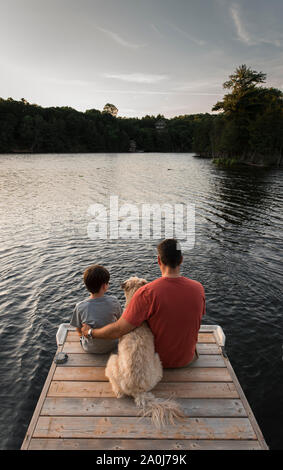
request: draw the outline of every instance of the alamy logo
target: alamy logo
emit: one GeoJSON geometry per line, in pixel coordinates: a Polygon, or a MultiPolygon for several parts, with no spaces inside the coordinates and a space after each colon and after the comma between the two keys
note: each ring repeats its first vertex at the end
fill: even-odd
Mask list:
{"type": "Polygon", "coordinates": [[[139,205],[127,203],[119,206],[119,197],[114,195],[109,197],[109,208],[102,204],[98,203],[90,205],[87,212],[92,219],[88,224],[87,229],[88,237],[93,240],[102,239],[140,239],[149,240],[165,238],[177,238],[183,251],[191,250],[194,246],[195,240],[195,204],[173,204],[165,203],[161,205],[156,203],[152,204],[143,203],[139,205]]]}

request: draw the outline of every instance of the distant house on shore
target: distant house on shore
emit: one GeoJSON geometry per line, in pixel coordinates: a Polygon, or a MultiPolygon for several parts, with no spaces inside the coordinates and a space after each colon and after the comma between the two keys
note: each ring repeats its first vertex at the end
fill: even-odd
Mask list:
{"type": "Polygon", "coordinates": [[[155,123],[155,127],[157,131],[164,131],[166,128],[166,124],[165,120],[161,119],[160,119],[155,123]]]}
{"type": "Polygon", "coordinates": [[[135,140],[131,139],[133,140],[130,140],[129,145],[129,152],[133,152],[132,153],[136,152],[136,146],[137,148],[135,140]]]}

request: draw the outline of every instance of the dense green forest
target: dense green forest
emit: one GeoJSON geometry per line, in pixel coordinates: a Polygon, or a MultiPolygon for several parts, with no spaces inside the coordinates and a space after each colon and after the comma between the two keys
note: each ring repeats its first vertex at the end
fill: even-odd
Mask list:
{"type": "Polygon", "coordinates": [[[25,152],[43,153],[126,152],[133,151],[156,152],[195,152],[201,156],[212,157],[218,163],[230,164],[236,162],[277,165],[281,163],[283,140],[283,94],[279,89],[262,87],[267,75],[252,70],[245,65],[241,65],[222,86],[230,91],[211,109],[218,114],[203,114],[185,115],[167,119],[160,115],[137,118],[116,117],[117,107],[108,103],[102,111],[91,109],[81,112],[69,107],[54,107],[44,108],[36,104],[30,104],[24,99],[16,101],[11,98],[0,100],[0,153],[25,152]]]}
{"type": "Polygon", "coordinates": [[[182,116],[171,119],[166,119],[162,116],[146,116],[140,119],[132,118],[115,117],[110,113],[92,109],[82,112],[77,111],[69,107],[59,107],[43,108],[34,104],[30,104],[23,99],[19,102],[9,98],[6,100],[0,99],[0,152],[4,153],[23,151],[39,153],[52,152],[62,153],[69,152],[128,152],[130,148],[147,152],[191,152],[192,148],[194,129],[199,120],[203,119],[203,115],[182,116]]]}
{"type": "Polygon", "coordinates": [[[223,96],[223,100],[215,104],[211,111],[221,111],[216,115],[209,115],[201,121],[194,134],[194,140],[193,144],[194,150],[201,154],[213,157],[216,162],[227,164],[240,162],[245,163],[281,166],[282,161],[283,139],[283,93],[277,88],[267,88],[260,85],[266,81],[266,74],[252,70],[245,65],[239,66],[222,86],[231,91],[223,96]]]}

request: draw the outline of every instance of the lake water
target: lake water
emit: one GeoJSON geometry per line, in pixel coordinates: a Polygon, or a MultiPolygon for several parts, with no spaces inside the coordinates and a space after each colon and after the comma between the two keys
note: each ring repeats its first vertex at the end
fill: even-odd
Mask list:
{"type": "Polygon", "coordinates": [[[1,342],[0,355],[1,403],[0,444],[2,449],[19,449],[25,434],[56,350],[55,336],[59,324],[70,320],[75,303],[87,296],[82,280],[82,273],[89,264],[98,263],[105,265],[111,272],[110,291],[125,303],[119,283],[131,275],[143,276],[150,281],[161,275],[156,260],[156,246],[159,240],[129,239],[90,240],[87,229],[91,218],[87,212],[90,205],[99,203],[109,208],[109,196],[118,196],[120,205],[130,203],[140,207],[144,203],[155,204],[195,204],[195,244],[193,249],[184,253],[182,274],[200,281],[205,287],[207,302],[207,314],[202,323],[221,325],[226,335],[226,351],[270,449],[283,449],[283,444],[282,281],[282,214],[283,174],[281,170],[250,167],[228,170],[216,168],[210,160],[194,158],[192,154],[54,154],[50,155],[0,155],[0,219],[1,229],[0,262],[1,342]]]}

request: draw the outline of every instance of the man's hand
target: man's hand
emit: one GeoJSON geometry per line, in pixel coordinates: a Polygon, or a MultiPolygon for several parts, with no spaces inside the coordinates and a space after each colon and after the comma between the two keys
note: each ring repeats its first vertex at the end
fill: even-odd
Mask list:
{"type": "MultiPolygon", "coordinates": [[[[92,334],[93,338],[108,339],[117,339],[133,330],[136,327],[131,324],[121,317],[120,319],[101,328],[96,329],[92,329],[92,334]]],[[[83,323],[81,329],[83,335],[87,337],[88,330],[91,328],[88,324],[83,323]]]]}
{"type": "Polygon", "coordinates": [[[81,332],[83,335],[83,336],[87,337],[88,332],[91,327],[92,326],[87,325],[89,324],[83,323],[82,325],[81,332]]]}

